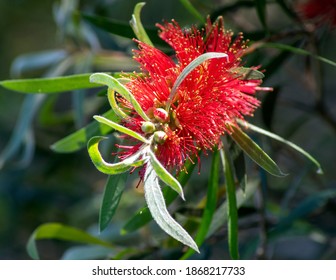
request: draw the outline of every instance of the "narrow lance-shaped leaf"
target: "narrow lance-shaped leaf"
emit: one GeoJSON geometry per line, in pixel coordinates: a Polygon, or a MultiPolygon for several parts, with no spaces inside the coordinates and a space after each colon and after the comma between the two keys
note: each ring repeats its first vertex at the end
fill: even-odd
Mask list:
{"type": "Polygon", "coordinates": [[[281,177],[285,175],[280,169],[277,165],[259,146],[246,134],[237,126],[231,126],[232,130],[231,137],[238,145],[252,160],[269,173],[275,176],[281,177]]]}
{"type": "Polygon", "coordinates": [[[197,245],[187,232],[183,229],[181,225],[176,222],[171,216],[168,211],[166,207],[165,201],[159,183],[159,178],[156,174],[151,164],[147,164],[145,173],[144,178],[144,186],[145,198],[149,209],[153,218],[156,222],[166,233],[182,243],[192,248],[196,251],[199,252],[197,245]]]}
{"type": "Polygon", "coordinates": [[[285,139],[280,136],[265,130],[259,127],[253,125],[249,123],[241,122],[243,121],[238,121],[242,126],[247,125],[247,128],[276,140],[285,144],[297,151],[306,157],[317,167],[317,171],[315,171],[319,174],[323,174],[323,171],[320,164],[317,160],[304,150],[292,142],[285,139]]]}
{"type": "MultiPolygon", "coordinates": [[[[205,239],[207,234],[210,227],[213,216],[216,209],[218,192],[219,178],[220,162],[220,158],[218,150],[215,150],[213,154],[212,164],[209,179],[207,191],[206,204],[204,209],[200,226],[199,226],[195,240],[198,246],[201,246],[205,239]]],[[[188,259],[194,253],[190,248],[180,259],[188,259]]]]}
{"type": "Polygon", "coordinates": [[[185,200],[182,187],[178,180],[171,175],[164,167],[159,161],[151,150],[149,150],[150,161],[154,170],[159,178],[166,184],[172,188],[174,190],[181,196],[183,200],[185,200]]]}
{"type": "Polygon", "coordinates": [[[42,93],[46,94],[51,93],[56,93],[75,90],[80,89],[101,87],[96,84],[90,83],[89,80],[91,73],[89,74],[84,74],[65,76],[61,77],[47,78],[22,79],[1,81],[0,85],[5,88],[23,93],[29,93],[31,94],[42,93]]]}
{"type": "MultiPolygon", "coordinates": [[[[228,205],[227,200],[221,204],[216,211],[213,217],[209,230],[207,234],[207,238],[217,233],[219,228],[221,228],[226,222],[227,224],[228,214],[227,216],[228,205]]],[[[258,180],[249,180],[244,193],[242,189],[238,189],[236,192],[237,205],[237,209],[238,209],[248,201],[255,193],[259,185],[260,184],[258,180]]]]}
{"type": "Polygon", "coordinates": [[[88,143],[88,152],[91,159],[96,168],[101,172],[105,174],[112,175],[121,173],[125,172],[129,170],[133,167],[138,167],[144,165],[148,158],[143,158],[139,160],[142,155],[144,151],[141,149],[133,155],[120,162],[111,164],[106,162],[102,157],[99,150],[98,146],[100,141],[101,141],[107,138],[98,136],[90,139],[88,143]]]}
{"type": "Polygon", "coordinates": [[[220,152],[224,168],[226,190],[228,223],[228,241],[229,245],[230,255],[232,259],[239,259],[238,240],[238,217],[237,208],[236,191],[235,184],[234,180],[233,167],[230,156],[229,157],[228,149],[225,149],[225,151],[221,150],[220,152]]]}
{"type": "Polygon", "coordinates": [[[126,134],[147,144],[149,144],[149,140],[148,140],[136,132],[123,126],[116,123],[101,116],[97,116],[92,117],[96,120],[101,123],[103,123],[122,133],[126,134]]]}
{"type": "Polygon", "coordinates": [[[191,14],[197,19],[201,22],[204,23],[205,23],[205,19],[204,18],[198,11],[191,3],[189,0],[180,0],[180,1],[189,12],[191,14]]]}
{"type": "Polygon", "coordinates": [[[132,15],[132,19],[130,20],[130,24],[137,38],[148,45],[153,46],[153,44],[149,38],[141,22],[140,13],[143,7],[146,3],[145,2],[141,2],[135,5],[134,11],[132,15]]]}
{"type": "Polygon", "coordinates": [[[213,52],[209,52],[199,56],[187,65],[177,78],[170,93],[166,106],[166,111],[168,112],[175,96],[178,88],[187,76],[197,67],[204,62],[210,59],[219,58],[226,58],[229,56],[228,55],[224,53],[213,52]]]}
{"type": "Polygon", "coordinates": [[[296,54],[310,56],[323,62],[333,66],[336,67],[336,62],[326,58],[312,53],[306,50],[299,48],[294,47],[286,44],[266,42],[267,43],[255,43],[257,44],[257,48],[274,48],[279,49],[284,51],[288,51],[296,54]]]}
{"type": "Polygon", "coordinates": [[[105,85],[114,90],[124,97],[126,100],[130,102],[136,112],[146,121],[150,121],[149,117],[144,112],[139,104],[132,94],[129,92],[127,88],[123,85],[115,78],[107,74],[103,73],[95,73],[90,76],[90,80],[92,83],[96,83],[105,85]]]}
{"type": "Polygon", "coordinates": [[[48,239],[56,239],[60,240],[76,242],[88,244],[93,244],[100,245],[105,247],[114,248],[111,244],[105,241],[99,239],[79,229],[57,223],[48,223],[38,227],[31,235],[27,244],[27,251],[30,256],[34,259],[39,259],[39,255],[37,250],[36,243],[37,240],[48,239]]]}
{"type": "Polygon", "coordinates": [[[125,187],[125,183],[128,175],[126,172],[121,174],[113,175],[108,177],[105,187],[99,215],[99,230],[102,231],[107,227],[113,216],[119,204],[120,199],[125,187]]]}

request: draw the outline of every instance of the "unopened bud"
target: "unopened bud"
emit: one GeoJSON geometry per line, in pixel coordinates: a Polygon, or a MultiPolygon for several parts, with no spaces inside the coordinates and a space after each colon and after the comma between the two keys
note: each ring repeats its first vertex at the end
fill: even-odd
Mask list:
{"type": "Polygon", "coordinates": [[[167,135],[164,131],[156,131],[154,134],[154,141],[159,144],[163,144],[166,140],[168,136],[167,135]]]}
{"type": "Polygon", "coordinates": [[[151,122],[143,122],[141,126],[141,130],[146,134],[150,134],[154,132],[155,130],[155,125],[151,122]]]}
{"type": "Polygon", "coordinates": [[[156,108],[153,113],[154,113],[154,118],[158,121],[162,123],[166,123],[168,121],[169,117],[169,115],[167,111],[162,108],[156,108]]]}

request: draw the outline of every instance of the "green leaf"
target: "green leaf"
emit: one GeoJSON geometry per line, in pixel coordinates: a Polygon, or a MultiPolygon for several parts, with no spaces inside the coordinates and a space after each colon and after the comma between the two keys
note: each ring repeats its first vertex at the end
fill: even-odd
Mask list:
{"type": "Polygon", "coordinates": [[[236,177],[240,186],[244,193],[246,187],[247,181],[247,177],[246,170],[244,153],[237,144],[233,141],[232,142],[230,146],[230,155],[232,159],[236,177]]]}
{"type": "Polygon", "coordinates": [[[219,58],[226,58],[229,56],[228,55],[224,53],[213,52],[209,52],[199,56],[189,63],[178,76],[173,86],[166,104],[166,111],[169,112],[170,107],[177,92],[178,87],[179,87],[186,77],[197,67],[204,62],[210,59],[219,58]]]}
{"type": "MultiPolygon", "coordinates": [[[[228,205],[227,200],[221,204],[216,211],[213,217],[209,230],[207,234],[207,238],[208,238],[214,234],[227,222],[228,216],[227,212],[228,208],[228,205]]],[[[248,201],[255,193],[259,184],[259,181],[255,180],[251,181],[250,179],[247,185],[246,184],[246,188],[245,192],[241,189],[236,190],[237,206],[238,209],[248,201]]]]}
{"type": "Polygon", "coordinates": [[[192,15],[202,23],[204,23],[206,22],[204,18],[198,11],[191,3],[189,0],[180,0],[180,1],[184,7],[188,10],[191,15],[192,15]]]}
{"type": "MultiPolygon", "coordinates": [[[[152,220],[152,217],[147,207],[144,207],[138,211],[134,216],[130,218],[130,220],[126,223],[121,231],[121,234],[125,234],[131,232],[132,232],[144,226],[152,220]]],[[[194,162],[189,160],[188,159],[185,165],[184,165],[186,172],[180,172],[177,178],[181,185],[183,186],[186,184],[190,177],[195,166],[194,162]]],[[[163,194],[165,198],[167,206],[168,205],[169,205],[175,200],[178,195],[176,191],[175,191],[170,188],[164,188],[163,190],[163,194]]]]}
{"type": "Polygon", "coordinates": [[[259,48],[274,48],[279,49],[285,51],[291,52],[296,54],[310,56],[321,61],[330,65],[336,67],[336,62],[328,59],[324,57],[317,55],[314,54],[306,50],[299,48],[294,47],[289,45],[278,43],[274,43],[268,42],[270,43],[263,43],[257,46],[259,48]]]}
{"type": "Polygon", "coordinates": [[[83,74],[66,76],[61,77],[47,78],[22,79],[1,81],[0,85],[7,89],[24,93],[29,93],[33,94],[42,93],[46,94],[51,93],[58,93],[62,92],[75,90],[80,89],[101,87],[96,84],[90,83],[89,77],[90,79],[91,73],[87,74],[83,74]]]}
{"type": "Polygon", "coordinates": [[[150,39],[149,38],[141,22],[140,13],[143,7],[146,3],[144,2],[139,2],[141,3],[137,3],[135,7],[132,15],[132,19],[130,20],[130,24],[137,38],[141,41],[147,44],[147,45],[154,46],[150,39]]]}
{"type": "Polygon", "coordinates": [[[118,206],[123,192],[125,187],[125,185],[128,175],[126,172],[121,174],[114,175],[108,177],[105,187],[99,216],[99,230],[102,231],[107,227],[113,216],[118,206]]]}
{"type": "Polygon", "coordinates": [[[249,123],[238,121],[241,124],[246,126],[247,124],[247,128],[252,130],[258,133],[262,134],[287,145],[300,153],[310,160],[317,168],[317,173],[319,174],[323,174],[323,170],[322,170],[321,166],[317,160],[304,150],[295,144],[281,137],[280,136],[265,130],[259,127],[253,125],[249,123]]]}
{"type": "Polygon", "coordinates": [[[125,86],[120,83],[117,79],[105,73],[95,73],[90,76],[90,80],[92,83],[96,83],[105,85],[114,90],[124,97],[126,100],[130,102],[136,112],[146,121],[150,121],[149,117],[148,117],[142,109],[140,105],[134,97],[128,90],[125,86]]]}
{"type": "Polygon", "coordinates": [[[257,70],[251,68],[245,67],[237,67],[231,69],[230,72],[235,75],[242,80],[259,80],[264,78],[265,76],[263,73],[257,70]]]}
{"type": "MultiPolygon", "coordinates": [[[[88,125],[82,128],[60,140],[53,144],[51,147],[52,150],[59,153],[70,153],[75,152],[87,146],[87,142],[91,137],[99,135],[105,135],[114,130],[113,128],[107,125],[94,121],[88,125]]],[[[108,119],[109,119],[115,123],[120,122],[120,118],[111,110],[102,115],[108,119]]]]}
{"type": "Polygon", "coordinates": [[[187,232],[183,229],[181,225],[176,222],[170,215],[167,209],[163,195],[159,183],[159,178],[156,174],[151,164],[147,164],[145,173],[144,178],[144,187],[145,197],[148,207],[153,218],[160,227],[169,235],[175,239],[188,246],[198,252],[199,252],[197,245],[187,232]]]}
{"type": "Polygon", "coordinates": [[[276,164],[258,145],[246,134],[237,126],[231,126],[232,130],[231,137],[238,145],[252,160],[269,173],[275,176],[281,177],[285,176],[276,164]]]}
{"type": "Polygon", "coordinates": [[[235,260],[239,259],[238,236],[238,215],[237,208],[236,189],[234,180],[233,167],[231,159],[228,151],[226,148],[225,153],[222,149],[220,152],[222,161],[224,167],[225,181],[226,188],[227,206],[227,213],[228,233],[228,237],[229,249],[231,258],[235,260]]]}
{"type": "MultiPolygon", "coordinates": [[[[205,239],[207,234],[210,227],[213,216],[216,209],[217,201],[217,197],[219,181],[219,173],[220,161],[219,163],[220,158],[218,150],[215,150],[213,154],[212,164],[210,173],[209,178],[206,203],[203,213],[201,223],[198,229],[195,239],[197,245],[200,246],[202,245],[205,239]]],[[[183,259],[188,259],[195,252],[190,249],[180,258],[183,259]]]]}
{"type": "Polygon", "coordinates": [[[126,134],[138,140],[147,144],[150,144],[148,140],[136,132],[110,120],[102,116],[97,116],[96,114],[93,118],[99,122],[107,125],[119,132],[126,134]]]}
{"type": "Polygon", "coordinates": [[[48,223],[40,226],[32,233],[27,244],[27,251],[30,256],[34,259],[39,259],[39,256],[36,245],[36,241],[44,239],[56,239],[60,240],[77,242],[82,243],[100,245],[105,247],[114,248],[111,244],[105,241],[99,239],[81,230],[71,227],[67,226],[57,223],[48,223]]]}
{"type": "Polygon", "coordinates": [[[91,138],[88,143],[88,152],[91,159],[96,168],[101,172],[105,174],[112,175],[121,173],[125,172],[129,170],[133,167],[137,167],[141,166],[147,162],[148,158],[143,158],[139,160],[138,159],[143,156],[144,150],[140,148],[138,152],[122,161],[114,164],[108,163],[103,159],[99,151],[98,145],[100,141],[101,141],[107,138],[105,137],[96,136],[91,138]]]}
{"type": "Polygon", "coordinates": [[[265,30],[267,29],[266,16],[266,0],[254,0],[258,16],[261,23],[265,30]]]}
{"type": "Polygon", "coordinates": [[[169,186],[179,194],[183,200],[185,200],[182,187],[176,178],[173,177],[164,167],[159,161],[151,150],[148,151],[149,155],[151,164],[158,177],[167,185],[169,186]]]}

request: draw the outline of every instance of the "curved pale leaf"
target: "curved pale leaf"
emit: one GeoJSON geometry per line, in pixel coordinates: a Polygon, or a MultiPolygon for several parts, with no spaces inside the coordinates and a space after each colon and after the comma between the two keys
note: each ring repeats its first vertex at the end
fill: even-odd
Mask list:
{"type": "Polygon", "coordinates": [[[275,176],[281,177],[286,175],[280,169],[277,165],[254,141],[237,126],[232,126],[232,132],[230,136],[237,144],[252,160],[269,173],[275,176]]]}
{"type": "Polygon", "coordinates": [[[139,134],[135,132],[134,131],[116,123],[101,116],[94,115],[96,116],[92,117],[99,122],[107,125],[118,131],[128,135],[143,142],[147,144],[149,144],[149,141],[145,138],[139,134]]]}
{"type": "Polygon", "coordinates": [[[124,97],[126,100],[130,102],[136,112],[146,121],[151,121],[142,109],[140,105],[134,97],[128,90],[125,86],[120,83],[117,79],[105,73],[95,73],[90,76],[90,82],[93,83],[101,84],[105,85],[114,90],[124,97]]]}
{"type": "MultiPolygon", "coordinates": [[[[132,232],[142,227],[152,220],[152,217],[149,211],[148,207],[143,207],[133,216],[132,216],[129,220],[124,226],[121,231],[121,234],[125,234],[131,232],[132,232]]],[[[195,166],[194,162],[190,160],[187,160],[186,165],[185,163],[184,167],[187,172],[180,172],[177,178],[181,185],[184,186],[187,182],[189,179],[192,173],[195,166]]],[[[163,194],[167,205],[169,205],[175,200],[178,195],[176,191],[175,191],[170,188],[164,188],[163,190],[163,194]]]]}
{"type": "Polygon", "coordinates": [[[169,111],[171,104],[172,103],[175,96],[178,88],[187,76],[197,67],[204,62],[210,59],[219,58],[226,58],[229,56],[228,55],[224,53],[214,52],[209,52],[199,56],[187,65],[180,74],[177,78],[173,86],[169,96],[168,101],[167,99],[166,111],[169,111]]]}
{"type": "Polygon", "coordinates": [[[128,115],[121,110],[118,105],[115,98],[115,91],[113,89],[109,88],[108,89],[107,94],[109,103],[112,109],[115,113],[117,115],[121,118],[123,119],[127,119],[128,117],[128,115]]]}
{"type": "Polygon", "coordinates": [[[183,200],[185,200],[182,187],[178,180],[171,175],[158,160],[155,155],[150,149],[148,153],[149,155],[151,164],[158,177],[166,184],[169,186],[174,190],[181,196],[183,200]]]}
{"type": "Polygon", "coordinates": [[[39,259],[39,255],[37,250],[36,243],[37,240],[46,239],[55,239],[67,241],[80,242],[78,243],[93,244],[100,245],[105,247],[114,248],[111,244],[105,241],[99,239],[81,230],[71,227],[67,226],[57,223],[48,223],[38,227],[31,235],[27,244],[27,251],[30,256],[34,259],[39,259]]]}
{"type": "Polygon", "coordinates": [[[306,157],[317,167],[317,171],[315,171],[319,174],[323,174],[323,171],[319,162],[307,152],[295,144],[281,137],[280,136],[265,130],[259,127],[253,125],[249,123],[241,122],[243,121],[237,121],[241,124],[246,126],[247,124],[247,128],[276,140],[285,144],[297,151],[306,157]]]}
{"type": "Polygon", "coordinates": [[[147,45],[154,46],[150,39],[149,38],[141,22],[140,13],[143,7],[146,3],[144,2],[139,2],[141,3],[137,3],[135,7],[132,15],[132,19],[130,21],[130,25],[132,28],[137,38],[141,41],[147,44],[147,45]]]}
{"type": "Polygon", "coordinates": [[[190,247],[196,251],[199,252],[197,245],[187,232],[183,229],[181,225],[176,222],[171,216],[168,211],[166,207],[165,201],[159,183],[159,178],[156,174],[151,164],[147,164],[146,171],[144,177],[144,184],[145,198],[149,209],[153,218],[156,222],[166,233],[182,243],[190,247]]]}
{"type": "Polygon", "coordinates": [[[108,163],[103,159],[99,151],[99,147],[98,146],[100,141],[106,139],[106,137],[97,136],[90,139],[88,143],[88,152],[91,159],[96,168],[101,172],[105,174],[112,175],[121,173],[125,172],[129,170],[133,167],[138,167],[143,165],[148,159],[145,158],[138,160],[143,154],[143,150],[140,149],[138,152],[122,161],[114,164],[108,163]]]}

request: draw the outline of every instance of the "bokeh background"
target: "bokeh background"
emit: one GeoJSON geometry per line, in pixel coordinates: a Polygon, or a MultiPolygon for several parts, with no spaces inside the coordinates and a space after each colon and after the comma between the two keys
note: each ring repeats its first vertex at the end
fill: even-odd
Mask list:
{"type": "MultiPolygon", "coordinates": [[[[262,65],[266,76],[265,85],[275,87],[274,92],[258,95],[264,102],[251,122],[274,132],[304,148],[321,163],[324,175],[317,174],[314,166],[301,155],[285,146],[257,135],[253,136],[289,176],[276,178],[266,174],[248,160],[248,179],[251,184],[257,180],[258,189],[239,210],[241,258],[246,259],[336,259],[336,79],[336,67],[311,57],[283,51],[279,48],[260,48],[246,57],[246,64],[262,65]]],[[[98,215],[106,177],[98,172],[92,165],[85,149],[71,154],[54,153],[50,148],[53,143],[89,123],[93,114],[105,112],[108,107],[105,98],[97,97],[94,91],[64,93],[41,99],[0,88],[0,259],[30,259],[25,248],[30,234],[43,223],[57,222],[84,230],[98,236],[98,215]]],[[[137,66],[131,59],[134,43],[129,39],[110,34],[83,17],[83,15],[100,16],[128,23],[136,1],[108,0],[86,1],[56,1],[0,0],[0,79],[42,77],[99,71],[137,70],[137,66]]],[[[335,27],[302,23],[291,16],[295,1],[267,1],[267,17],[264,26],[258,16],[256,1],[195,0],[191,2],[202,15],[223,15],[226,26],[236,32],[242,31],[251,41],[266,40],[288,44],[336,61],[336,38],[335,27]],[[284,3],[292,9],[286,11],[279,3],[284,3]]],[[[119,207],[110,227],[99,236],[125,248],[142,247],[142,252],[130,253],[124,258],[178,258],[175,242],[164,242],[160,230],[154,225],[125,236],[120,235],[121,226],[144,204],[142,189],[137,187],[137,177],[134,173],[129,179],[119,207]]],[[[141,14],[145,26],[155,30],[155,23],[174,18],[184,27],[199,23],[198,19],[178,0],[169,1],[148,0],[141,14]]],[[[211,154],[203,158],[201,174],[193,174],[186,188],[187,203],[176,202],[172,208],[180,219],[200,217],[207,183],[211,154]]],[[[72,258],[109,258],[114,256],[109,249],[61,241],[43,240],[38,243],[42,259],[72,258]]],[[[224,223],[203,245],[204,253],[193,258],[218,259],[228,258],[226,228],[224,223]]]]}

